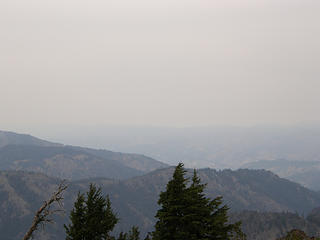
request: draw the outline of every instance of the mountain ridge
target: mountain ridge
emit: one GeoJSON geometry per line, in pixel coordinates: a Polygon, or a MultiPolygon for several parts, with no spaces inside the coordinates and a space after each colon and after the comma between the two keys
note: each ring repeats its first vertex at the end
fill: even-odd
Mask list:
{"type": "Polygon", "coordinates": [[[141,175],[147,172],[160,168],[167,167],[168,165],[146,156],[138,154],[131,154],[118,152],[114,152],[102,149],[95,149],[72,146],[49,142],[29,135],[10,132],[0,131],[0,170],[24,170],[41,172],[51,176],[69,179],[77,179],[95,177],[105,177],[123,179],[141,175]]]}
{"type": "Polygon", "coordinates": [[[52,142],[40,139],[29,134],[22,134],[10,131],[6,131],[0,130],[0,148],[7,145],[28,145],[47,146],[63,146],[63,144],[57,143],[52,142]]]}
{"type": "Polygon", "coordinates": [[[320,184],[319,186],[320,178],[320,161],[294,161],[283,159],[278,159],[276,160],[263,160],[247,163],[243,165],[242,164],[242,168],[255,169],[264,169],[272,171],[280,176],[299,183],[307,187],[316,191],[320,190],[320,184]]]}

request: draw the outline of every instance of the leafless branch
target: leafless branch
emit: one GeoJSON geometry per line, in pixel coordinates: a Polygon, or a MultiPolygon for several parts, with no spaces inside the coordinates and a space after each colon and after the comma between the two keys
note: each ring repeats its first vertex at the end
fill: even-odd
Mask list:
{"type": "Polygon", "coordinates": [[[23,240],[27,240],[31,239],[34,232],[35,231],[40,227],[44,228],[45,223],[53,223],[53,219],[51,217],[55,214],[59,213],[64,212],[62,203],[63,197],[63,193],[67,188],[66,182],[62,181],[59,185],[57,190],[52,194],[49,200],[45,201],[41,207],[38,210],[35,215],[31,226],[25,235],[23,239],[23,240]],[[60,209],[53,209],[52,211],[51,207],[53,203],[57,203],[59,205],[60,209]]]}

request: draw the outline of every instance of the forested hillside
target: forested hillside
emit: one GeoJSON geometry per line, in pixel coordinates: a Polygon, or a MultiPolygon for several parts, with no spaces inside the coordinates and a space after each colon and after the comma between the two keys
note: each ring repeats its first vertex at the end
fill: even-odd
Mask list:
{"type": "Polygon", "coordinates": [[[167,165],[151,158],[142,155],[121,153],[104,150],[91,149],[52,143],[27,135],[19,134],[8,132],[0,132],[0,170],[19,170],[40,172],[50,176],[73,180],[86,178],[101,177],[105,177],[119,179],[126,179],[134,176],[138,176],[153,170],[160,168],[167,167],[167,165]]]}
{"type": "Polygon", "coordinates": [[[242,165],[243,168],[254,169],[264,169],[269,170],[277,174],[281,177],[283,177],[299,183],[311,189],[316,190],[320,190],[320,161],[291,161],[283,159],[279,159],[270,161],[265,160],[257,161],[242,165]]]}
{"type": "MultiPolygon", "coordinates": [[[[307,213],[320,205],[320,195],[287,180],[282,179],[267,171],[247,170],[233,171],[229,170],[219,171],[205,169],[199,171],[199,175],[203,182],[208,183],[207,190],[207,195],[212,198],[220,195],[224,196],[224,201],[231,209],[232,214],[250,207],[251,210],[281,212],[286,211],[307,213]],[[276,186],[275,190],[270,189],[270,185],[276,186]]],[[[100,178],[71,182],[65,195],[65,208],[69,211],[72,207],[78,191],[85,192],[91,182],[97,183],[102,189],[105,194],[109,194],[114,208],[121,220],[114,231],[128,230],[133,225],[138,225],[143,234],[151,230],[154,225],[154,217],[158,207],[157,202],[159,193],[165,186],[172,175],[173,169],[168,168],[155,171],[143,176],[136,177],[123,181],[100,178]]],[[[60,180],[37,173],[32,173],[12,171],[2,171],[0,175],[0,201],[1,211],[0,216],[1,230],[7,240],[15,239],[24,232],[35,211],[54,189],[56,185],[60,180]]],[[[259,221],[252,222],[253,217],[244,214],[236,215],[233,219],[242,219],[245,232],[254,229],[253,234],[263,234],[267,235],[273,233],[275,236],[291,228],[302,221],[300,217],[292,217],[292,215],[283,215],[279,213],[282,217],[283,224],[272,223],[253,228],[259,221]],[[292,218],[298,218],[299,221],[291,221],[292,218]],[[271,227],[276,228],[269,233],[271,227]]],[[[65,216],[57,218],[57,224],[48,227],[45,235],[54,234],[47,239],[56,240],[61,239],[64,234],[62,225],[68,221],[65,216]]],[[[261,222],[268,220],[264,215],[257,215],[261,222]]],[[[43,234],[40,239],[46,239],[43,234]]]]}
{"type": "MultiPolygon", "coordinates": [[[[299,229],[305,232],[311,236],[316,236],[320,237],[320,224],[317,222],[309,219],[310,215],[306,218],[302,216],[295,213],[289,212],[270,212],[248,211],[240,211],[242,212],[232,213],[230,217],[230,221],[241,221],[243,230],[246,234],[248,239],[257,240],[274,240],[281,237],[285,236],[287,232],[293,229],[299,229]]],[[[317,211],[317,216],[320,216],[320,211],[317,211]]]]}

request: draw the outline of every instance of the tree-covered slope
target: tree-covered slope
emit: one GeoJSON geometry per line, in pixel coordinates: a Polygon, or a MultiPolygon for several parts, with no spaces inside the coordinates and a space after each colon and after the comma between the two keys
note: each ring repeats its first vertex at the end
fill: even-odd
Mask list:
{"type": "Polygon", "coordinates": [[[19,145],[7,145],[7,146],[0,148],[0,169],[5,170],[19,170],[39,172],[46,174],[50,176],[57,177],[64,179],[77,179],[97,177],[106,177],[119,179],[123,179],[144,174],[143,172],[136,169],[125,166],[118,161],[95,156],[84,151],[80,151],[67,146],[57,147],[48,147],[19,145]]]}
{"type": "Polygon", "coordinates": [[[75,180],[84,178],[101,177],[124,179],[140,175],[159,168],[167,167],[167,165],[151,158],[141,155],[116,152],[71,146],[67,146],[60,144],[56,144],[27,135],[1,131],[0,134],[0,170],[17,170],[34,171],[44,173],[50,176],[75,180]]]}
{"type": "Polygon", "coordinates": [[[242,168],[255,169],[264,169],[272,171],[280,176],[299,183],[311,189],[316,190],[320,190],[320,184],[319,186],[320,176],[320,161],[291,161],[283,159],[279,159],[277,160],[262,160],[248,163],[243,165],[242,168]]]}
{"type": "MultiPolygon", "coordinates": [[[[207,183],[207,195],[212,198],[221,194],[233,213],[247,209],[262,211],[271,211],[279,213],[285,211],[298,212],[306,214],[315,208],[320,206],[320,195],[288,180],[282,179],[267,171],[247,170],[232,171],[228,170],[220,171],[205,169],[199,171],[200,178],[207,183]]],[[[173,172],[173,168],[168,168],[154,171],[148,174],[121,181],[102,178],[98,178],[71,182],[65,196],[65,207],[68,212],[72,207],[78,191],[84,192],[88,190],[89,183],[93,182],[102,187],[103,193],[110,195],[112,205],[120,220],[115,231],[127,230],[133,225],[137,225],[143,233],[151,231],[155,222],[154,216],[158,208],[157,202],[160,191],[164,189],[173,172]]],[[[4,240],[18,239],[17,236],[23,232],[32,220],[32,215],[35,211],[54,189],[55,184],[60,180],[37,173],[10,171],[1,171],[0,176],[0,212],[0,224],[2,232],[6,234],[4,240]]],[[[254,233],[268,235],[270,227],[275,228],[271,233],[280,233],[291,230],[290,227],[295,226],[291,221],[294,217],[283,215],[283,224],[272,223],[260,226],[254,233]]],[[[63,239],[64,233],[62,225],[68,221],[67,216],[58,219],[58,224],[48,227],[47,234],[53,234],[56,236],[49,236],[51,240],[63,239]]],[[[248,229],[259,222],[246,214],[236,218],[242,220],[248,229]]],[[[262,223],[265,216],[260,216],[262,223]]],[[[276,216],[269,221],[277,220],[276,216]]],[[[40,239],[46,239],[43,234],[40,239]]]]}
{"type": "Polygon", "coordinates": [[[274,240],[283,236],[293,229],[299,229],[305,232],[311,236],[319,236],[320,230],[320,224],[305,218],[302,216],[295,213],[285,212],[269,212],[247,211],[240,211],[242,212],[232,213],[230,217],[230,221],[242,221],[242,229],[246,234],[248,240],[274,240]]]}

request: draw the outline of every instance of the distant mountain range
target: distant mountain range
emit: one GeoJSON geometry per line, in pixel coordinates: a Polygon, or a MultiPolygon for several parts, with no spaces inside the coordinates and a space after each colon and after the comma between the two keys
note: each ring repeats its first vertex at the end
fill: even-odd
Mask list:
{"type": "Polygon", "coordinates": [[[200,127],[196,128],[142,127],[101,127],[86,129],[74,127],[66,128],[52,131],[47,135],[59,142],[65,142],[82,146],[90,146],[111,149],[115,151],[140,153],[169,164],[175,165],[179,162],[184,162],[188,167],[205,168],[203,167],[217,168],[221,169],[226,168],[236,169],[240,167],[245,163],[261,160],[267,160],[286,159],[292,161],[320,161],[320,126],[310,126],[298,125],[289,127],[280,126],[250,127],[200,127]]]}
{"type": "MultiPolygon", "coordinates": [[[[67,213],[71,210],[78,191],[85,192],[92,181],[102,187],[103,192],[110,195],[112,205],[120,218],[120,222],[117,226],[115,232],[126,231],[133,225],[138,225],[143,235],[152,229],[155,221],[154,216],[158,207],[157,202],[159,194],[165,187],[173,172],[173,167],[141,154],[124,153],[73,146],[68,146],[39,139],[29,135],[0,131],[0,227],[1,239],[8,240],[21,239],[32,220],[33,214],[43,201],[47,199],[62,179],[67,179],[71,182],[65,195],[65,206],[67,213]]],[[[231,221],[243,220],[243,230],[248,234],[248,240],[270,240],[281,236],[293,228],[301,228],[311,235],[320,231],[320,193],[308,189],[298,184],[279,177],[271,171],[242,169],[238,170],[215,170],[207,168],[199,170],[199,174],[203,182],[207,183],[206,194],[210,197],[223,196],[224,202],[230,207],[231,221]],[[309,214],[307,218],[302,217],[293,213],[304,214],[309,214]]],[[[243,165],[245,168],[269,169],[281,175],[291,178],[304,174],[302,179],[305,181],[312,171],[317,171],[318,166],[316,161],[302,162],[280,161],[264,161],[243,165]]],[[[63,223],[67,223],[68,215],[55,217],[56,225],[47,226],[46,230],[39,233],[36,239],[47,240],[60,240],[64,238],[63,223]]],[[[315,174],[312,180],[313,184],[317,178],[315,174]]],[[[305,185],[309,183],[296,178],[305,185]]],[[[170,151],[177,150],[174,145],[170,151]]],[[[196,146],[188,146],[192,149],[196,146]]],[[[201,148],[195,147],[202,152],[201,148]]]]}
{"type": "Polygon", "coordinates": [[[0,170],[20,170],[40,172],[50,176],[73,180],[85,178],[100,177],[105,177],[119,179],[124,179],[141,175],[150,171],[168,166],[168,165],[142,155],[136,154],[129,154],[113,152],[105,150],[100,150],[70,146],[65,146],[61,144],[53,143],[36,138],[31,136],[9,132],[0,131],[0,170]]]}
{"type": "Polygon", "coordinates": [[[253,162],[242,165],[243,168],[254,169],[264,169],[269,170],[277,174],[281,177],[283,177],[299,183],[311,189],[318,191],[320,190],[320,161],[290,161],[282,159],[270,161],[265,160],[253,162]]]}
{"type": "MultiPolygon", "coordinates": [[[[284,212],[288,211],[292,212],[307,213],[320,206],[320,194],[309,190],[297,184],[278,177],[270,172],[262,170],[243,170],[233,171],[229,170],[219,171],[208,169],[203,169],[198,171],[202,181],[208,183],[206,193],[212,198],[222,194],[224,198],[224,203],[228,204],[235,217],[231,219],[240,219],[244,220],[245,229],[250,229],[256,222],[251,223],[252,218],[247,215],[240,215],[235,213],[247,209],[260,212],[253,215],[262,220],[265,215],[258,215],[263,211],[284,212]]],[[[155,221],[154,216],[158,207],[157,202],[159,193],[164,189],[173,172],[173,168],[166,168],[151,172],[145,175],[121,181],[103,178],[80,180],[71,182],[65,196],[65,207],[69,212],[72,207],[78,191],[85,192],[88,188],[89,183],[93,182],[102,187],[103,193],[109,194],[114,208],[121,220],[115,231],[127,230],[133,225],[138,225],[143,234],[152,230],[155,221]]],[[[48,177],[42,174],[17,171],[0,171],[0,230],[2,239],[7,240],[19,239],[32,220],[33,213],[50,194],[60,180],[56,178],[48,177]]],[[[68,222],[68,216],[56,218],[57,224],[50,226],[42,233],[38,239],[45,240],[63,240],[64,232],[62,224],[68,222]]],[[[289,227],[296,226],[303,221],[302,217],[299,221],[293,221],[283,216],[280,230],[276,224],[272,225],[278,238],[283,231],[290,231],[289,227]]],[[[253,233],[257,234],[269,231],[269,224],[256,229],[253,233]]],[[[265,219],[276,219],[273,214],[265,219]]]]}

